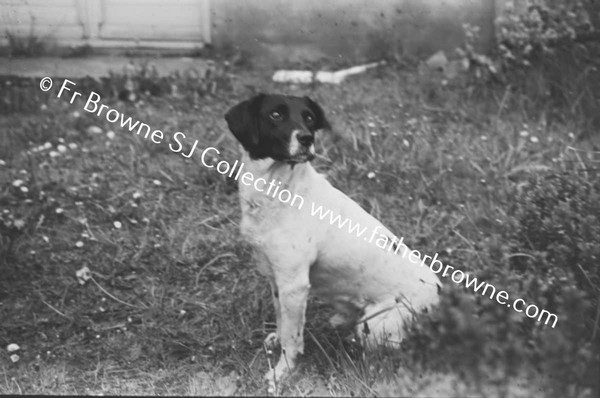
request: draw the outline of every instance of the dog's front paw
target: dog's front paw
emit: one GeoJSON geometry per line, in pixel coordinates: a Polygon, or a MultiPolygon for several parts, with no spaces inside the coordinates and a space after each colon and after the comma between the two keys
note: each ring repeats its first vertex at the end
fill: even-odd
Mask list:
{"type": "Polygon", "coordinates": [[[267,392],[268,394],[273,396],[275,395],[279,395],[280,391],[278,382],[278,380],[275,373],[276,373],[275,368],[271,369],[265,374],[264,378],[267,383],[267,392]]]}
{"type": "Polygon", "coordinates": [[[281,381],[289,375],[290,371],[289,367],[284,362],[283,364],[281,360],[275,367],[271,369],[265,374],[264,378],[268,383],[267,390],[270,395],[279,395],[281,392],[281,381]]]}
{"type": "Polygon", "coordinates": [[[276,332],[272,332],[265,338],[263,343],[266,349],[269,350],[273,350],[278,346],[280,342],[278,334],[276,332]]]}

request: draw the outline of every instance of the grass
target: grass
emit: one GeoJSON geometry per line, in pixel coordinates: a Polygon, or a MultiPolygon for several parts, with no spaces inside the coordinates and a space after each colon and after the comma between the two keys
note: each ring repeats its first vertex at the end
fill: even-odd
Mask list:
{"type": "MultiPolygon", "coordinates": [[[[269,362],[261,340],[275,327],[268,285],[253,268],[249,247],[242,242],[237,228],[240,217],[236,184],[202,165],[197,158],[186,160],[170,151],[167,145],[154,145],[82,109],[85,102],[56,99],[56,89],[42,94],[35,82],[13,83],[2,99],[13,108],[0,117],[0,211],[4,222],[0,252],[0,393],[57,394],[261,395],[267,393],[262,378],[269,362]],[[4,349],[10,342],[20,345],[19,360],[14,364],[4,349]],[[87,265],[93,277],[84,284],[78,283],[76,272],[87,265]]],[[[485,247],[506,228],[517,195],[531,176],[548,169],[562,171],[597,162],[597,153],[587,152],[583,159],[567,147],[589,148],[594,141],[576,142],[577,120],[546,121],[546,108],[527,113],[509,93],[493,88],[444,85],[434,76],[388,67],[334,86],[301,87],[274,85],[265,74],[240,70],[225,89],[193,97],[147,96],[134,104],[118,101],[108,94],[102,102],[165,133],[180,131],[199,140],[199,147],[216,146],[230,163],[239,158],[238,148],[222,117],[229,107],[259,91],[308,95],[324,106],[335,131],[318,138],[318,158],[314,166],[332,182],[422,253],[435,254],[466,271],[482,273],[515,296],[521,292],[517,274],[503,279],[496,274],[485,247]]],[[[307,315],[306,350],[299,368],[284,388],[284,395],[541,396],[557,393],[548,372],[527,362],[512,368],[500,342],[489,341],[471,352],[457,350],[456,357],[489,359],[479,373],[436,364],[436,356],[420,362],[409,355],[413,341],[408,338],[406,352],[363,354],[326,325],[328,307],[311,300],[307,315]]],[[[489,321],[500,329],[505,322],[535,322],[500,307],[498,319],[489,321]]],[[[573,381],[565,387],[570,395],[591,396],[592,387],[573,381]]],[[[570,328],[565,320],[558,328],[570,328]]]]}

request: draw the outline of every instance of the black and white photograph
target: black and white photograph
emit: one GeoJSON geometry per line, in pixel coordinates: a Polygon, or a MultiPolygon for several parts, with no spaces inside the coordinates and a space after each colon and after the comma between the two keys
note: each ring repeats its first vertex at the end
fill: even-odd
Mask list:
{"type": "Polygon", "coordinates": [[[0,0],[0,395],[261,396],[348,397],[561,397],[587,398],[600,397],[600,1],[589,0],[0,0]]]}

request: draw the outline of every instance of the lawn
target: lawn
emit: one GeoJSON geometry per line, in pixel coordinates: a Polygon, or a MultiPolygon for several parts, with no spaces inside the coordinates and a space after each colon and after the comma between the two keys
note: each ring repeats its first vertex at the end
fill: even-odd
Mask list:
{"type": "Polygon", "coordinates": [[[305,334],[306,348],[296,372],[284,386],[283,395],[384,396],[590,396],[598,391],[598,310],[600,213],[597,138],[583,133],[583,120],[561,108],[534,101],[500,84],[453,82],[411,66],[391,65],[348,80],[339,86],[294,86],[273,84],[264,70],[223,71],[205,78],[189,74],[164,78],[135,75],[136,89],[123,92],[127,79],[119,74],[102,81],[72,79],[82,96],[69,103],[70,97],[56,98],[62,79],[56,78],[52,91],[41,92],[37,80],[5,78],[0,96],[0,268],[0,393],[57,394],[264,395],[263,375],[276,358],[263,351],[262,340],[275,326],[268,285],[253,267],[249,249],[238,233],[240,215],[236,183],[201,164],[198,156],[187,159],[169,149],[174,132],[181,131],[200,148],[214,146],[232,164],[241,154],[222,117],[232,105],[260,91],[309,96],[322,105],[335,130],[318,136],[316,169],[413,247],[476,276],[559,316],[555,329],[446,280],[440,308],[418,319],[401,351],[364,354],[327,325],[330,309],[317,301],[310,301],[305,334]],[[98,92],[107,106],[165,133],[165,141],[159,145],[83,109],[91,89],[98,92]],[[7,351],[8,344],[18,344],[17,358],[7,351]],[[77,274],[88,267],[89,278],[77,274]]]}

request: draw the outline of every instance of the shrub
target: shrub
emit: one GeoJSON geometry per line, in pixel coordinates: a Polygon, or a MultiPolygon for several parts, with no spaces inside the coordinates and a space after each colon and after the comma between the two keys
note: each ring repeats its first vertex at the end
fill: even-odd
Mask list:
{"type": "Polygon", "coordinates": [[[497,21],[497,48],[501,60],[506,64],[528,66],[540,59],[543,55],[554,53],[559,46],[569,46],[575,43],[587,41],[595,35],[588,10],[592,8],[593,2],[589,0],[584,1],[576,0],[561,1],[545,0],[529,0],[524,10],[514,6],[512,2],[508,2],[505,12],[497,21]]]}
{"type": "Polygon", "coordinates": [[[577,121],[580,136],[590,135],[600,128],[600,116],[597,111],[600,106],[600,71],[598,67],[600,56],[600,3],[589,0],[526,0],[522,1],[507,1],[507,7],[497,20],[495,42],[488,56],[478,53],[474,46],[478,36],[478,26],[464,25],[465,43],[457,52],[463,63],[476,78],[465,80],[471,85],[499,81],[505,87],[509,102],[502,104],[519,106],[533,118],[555,118],[561,121],[566,118],[577,121]],[[522,7],[516,7],[514,3],[520,3],[522,7]]]}
{"type": "Polygon", "coordinates": [[[600,309],[600,182],[597,178],[588,180],[581,172],[571,171],[563,174],[552,172],[532,178],[517,197],[516,203],[511,210],[510,219],[503,230],[478,243],[480,250],[479,255],[489,266],[473,273],[481,279],[509,292],[512,298],[523,297],[526,301],[557,315],[559,320],[555,328],[526,317],[470,290],[449,286],[444,292],[439,310],[415,323],[406,350],[412,360],[423,365],[431,363],[431,358],[436,358],[434,367],[440,370],[454,370],[471,377],[474,382],[480,382],[482,374],[497,374],[499,381],[515,376],[527,368],[535,368],[550,379],[552,391],[558,396],[577,395],[582,391],[599,390],[597,375],[600,370],[600,361],[597,348],[600,343],[598,316],[600,309]]]}

